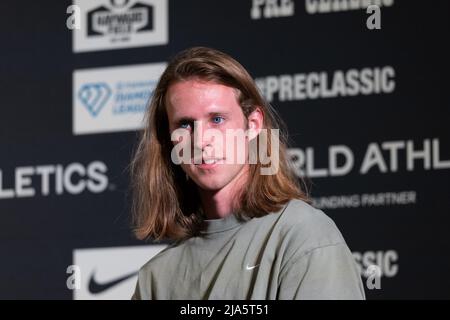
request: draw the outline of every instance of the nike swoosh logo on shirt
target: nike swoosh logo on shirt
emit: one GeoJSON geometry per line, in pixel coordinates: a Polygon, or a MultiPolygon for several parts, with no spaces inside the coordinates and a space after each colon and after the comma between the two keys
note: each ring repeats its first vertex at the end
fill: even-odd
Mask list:
{"type": "Polygon", "coordinates": [[[137,275],[137,271],[118,278],[116,278],[107,282],[102,283],[98,283],[95,279],[95,270],[91,275],[89,282],[88,289],[90,293],[94,294],[98,294],[109,289],[114,286],[136,275],[137,275]]]}
{"type": "Polygon", "coordinates": [[[259,266],[259,264],[253,266],[249,266],[247,263],[246,270],[251,270],[259,266]]]}

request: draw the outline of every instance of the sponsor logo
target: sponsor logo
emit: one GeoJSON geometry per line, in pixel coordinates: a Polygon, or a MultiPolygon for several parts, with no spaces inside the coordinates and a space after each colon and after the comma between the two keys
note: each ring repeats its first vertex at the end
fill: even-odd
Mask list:
{"type": "Polygon", "coordinates": [[[137,130],[143,128],[143,117],[160,76],[166,67],[166,63],[155,63],[149,64],[77,70],[73,73],[73,134],[86,134],[137,130]]]}
{"type": "Polygon", "coordinates": [[[4,172],[0,169],[0,199],[19,198],[41,196],[48,196],[52,194],[61,195],[65,193],[75,195],[87,191],[94,193],[100,193],[106,190],[108,186],[108,177],[106,174],[108,170],[106,164],[100,161],[94,161],[87,165],[79,163],[73,163],[66,165],[44,165],[19,167],[15,168],[14,173],[4,172]],[[8,178],[9,183],[5,182],[8,178]]]}
{"type": "Polygon", "coordinates": [[[369,207],[390,206],[399,206],[403,205],[416,204],[417,200],[417,195],[416,191],[400,191],[398,192],[365,193],[361,194],[337,195],[313,198],[313,206],[319,209],[330,209],[353,208],[369,207]]]}
{"type": "Polygon", "coordinates": [[[129,300],[135,291],[137,280],[138,270],[155,255],[168,245],[146,245],[144,246],[101,248],[75,249],[73,253],[73,262],[79,272],[76,275],[79,287],[73,288],[74,295],[74,299],[91,300],[100,299],[125,300],[129,300]]]}
{"type": "Polygon", "coordinates": [[[303,149],[299,148],[292,148],[287,151],[295,174],[300,177],[306,176],[312,178],[344,176],[356,171],[361,175],[365,175],[371,173],[394,173],[399,171],[436,170],[450,169],[450,160],[445,160],[441,159],[441,149],[439,137],[431,139],[425,139],[420,143],[412,140],[400,141],[388,141],[379,143],[375,142],[369,144],[361,158],[356,159],[355,154],[351,148],[345,145],[335,145],[329,146],[327,152],[320,154],[321,161],[326,156],[328,165],[319,169],[316,165],[316,156],[318,152],[315,148],[309,147],[303,149]]]}
{"type": "Polygon", "coordinates": [[[295,5],[293,0],[252,0],[252,6],[250,12],[251,19],[256,20],[264,18],[264,19],[286,17],[295,15],[294,14],[295,5]]]}
{"type": "Polygon", "coordinates": [[[352,208],[369,207],[392,206],[396,206],[416,204],[417,200],[417,191],[400,191],[398,192],[365,193],[361,194],[337,195],[318,197],[313,198],[313,206],[320,209],[329,209],[352,208]]]}
{"type": "Polygon", "coordinates": [[[74,7],[79,8],[80,24],[79,28],[73,28],[73,48],[75,52],[93,51],[157,45],[163,45],[168,43],[168,0],[74,0],[74,7]]]}
{"type": "Polygon", "coordinates": [[[91,114],[93,117],[97,116],[100,111],[104,106],[108,100],[111,96],[111,90],[106,83],[94,83],[92,84],[84,84],[80,89],[78,93],[78,97],[83,104],[91,114]]]}
{"type": "Polygon", "coordinates": [[[92,273],[90,277],[89,282],[88,289],[90,293],[94,294],[98,294],[108,290],[126,280],[132,277],[137,276],[138,272],[136,271],[117,278],[117,277],[109,281],[100,283],[96,281],[95,276],[95,272],[92,273]]]}
{"type": "MultiPolygon", "coordinates": [[[[365,10],[371,6],[375,6],[379,9],[381,7],[386,8],[394,5],[394,0],[305,0],[305,12],[312,15],[321,14],[343,12],[361,10],[365,10]]],[[[295,2],[292,0],[251,0],[250,18],[254,20],[289,17],[295,15],[295,2]]]]}
{"type": "Polygon", "coordinates": [[[337,70],[332,73],[322,72],[301,73],[290,75],[269,76],[257,78],[254,80],[262,93],[269,102],[276,100],[281,102],[286,101],[310,100],[324,98],[331,98],[364,95],[393,93],[395,86],[395,69],[391,66],[383,66],[385,67],[364,68],[360,70],[356,69],[350,69],[345,71],[337,70]]]}
{"type": "Polygon", "coordinates": [[[398,252],[395,250],[388,250],[384,251],[380,250],[377,251],[353,252],[353,256],[355,260],[358,270],[363,277],[368,277],[367,269],[374,265],[377,266],[381,277],[391,278],[396,276],[399,271],[399,266],[398,262],[399,258],[398,252]]]}
{"type": "Polygon", "coordinates": [[[336,12],[340,12],[356,10],[365,9],[371,5],[375,5],[379,7],[389,7],[394,4],[394,0],[305,0],[305,9],[308,14],[315,14],[336,12]]]}

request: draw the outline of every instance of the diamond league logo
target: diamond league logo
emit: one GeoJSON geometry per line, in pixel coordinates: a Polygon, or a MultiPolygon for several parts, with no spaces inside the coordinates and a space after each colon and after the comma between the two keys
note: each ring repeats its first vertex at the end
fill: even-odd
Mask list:
{"type": "Polygon", "coordinates": [[[73,74],[73,94],[72,98],[73,108],[73,134],[87,134],[137,130],[142,128],[144,115],[157,83],[167,64],[163,62],[131,65],[125,65],[75,70],[73,74]]]}
{"type": "Polygon", "coordinates": [[[109,86],[105,83],[90,83],[82,86],[78,93],[78,97],[82,103],[90,113],[94,117],[96,117],[105,105],[108,100],[111,96],[112,92],[109,86]]]}

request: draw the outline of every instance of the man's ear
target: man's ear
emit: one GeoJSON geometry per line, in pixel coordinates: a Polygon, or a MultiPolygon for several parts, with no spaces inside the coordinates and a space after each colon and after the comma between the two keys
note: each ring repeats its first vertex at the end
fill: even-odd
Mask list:
{"type": "Polygon", "coordinates": [[[256,107],[254,111],[250,113],[248,117],[247,116],[248,126],[248,140],[252,140],[258,136],[261,131],[263,127],[264,117],[264,115],[260,107],[256,107]]]}

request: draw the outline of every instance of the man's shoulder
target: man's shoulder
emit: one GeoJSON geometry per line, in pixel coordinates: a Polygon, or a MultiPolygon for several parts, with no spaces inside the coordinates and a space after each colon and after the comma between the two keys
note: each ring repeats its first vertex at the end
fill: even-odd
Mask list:
{"type": "Polygon", "coordinates": [[[319,225],[328,224],[333,222],[322,210],[316,208],[307,202],[303,200],[299,199],[291,199],[284,207],[282,213],[285,219],[291,222],[296,224],[307,223],[311,223],[319,225]]]}
{"type": "Polygon", "coordinates": [[[339,230],[333,220],[321,210],[314,207],[305,201],[300,199],[292,199],[285,205],[278,222],[279,226],[283,233],[283,237],[288,239],[293,238],[297,240],[296,242],[301,241],[306,246],[313,248],[330,245],[339,244],[345,242],[339,230]]]}
{"type": "Polygon", "coordinates": [[[167,260],[171,258],[171,255],[172,251],[180,244],[177,242],[173,242],[169,244],[163,249],[151,258],[140,268],[139,272],[140,276],[142,274],[148,274],[153,270],[158,270],[159,266],[170,265],[167,260]]]}

